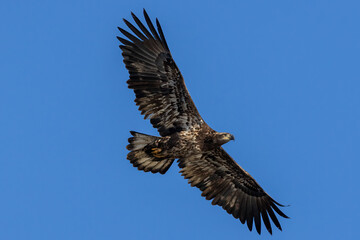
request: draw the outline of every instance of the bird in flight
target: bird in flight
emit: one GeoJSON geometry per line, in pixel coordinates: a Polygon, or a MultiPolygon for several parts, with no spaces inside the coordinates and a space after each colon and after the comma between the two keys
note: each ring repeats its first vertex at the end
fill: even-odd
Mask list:
{"type": "Polygon", "coordinates": [[[288,218],[277,206],[283,206],[270,197],[260,186],[251,175],[238,165],[221,146],[234,138],[233,134],[215,131],[203,120],[190,96],[181,73],[171,54],[158,19],[156,19],[156,29],[145,10],[144,15],[147,27],[132,13],[133,18],[137,27],[124,19],[125,23],[132,32],[119,28],[120,32],[128,39],[117,37],[121,43],[120,47],[125,64],[131,78],[127,81],[128,88],[133,89],[136,97],[135,102],[145,119],[149,118],[151,123],[158,131],[161,137],[148,135],[132,131],[127,147],[129,151],[127,158],[133,166],[142,171],[156,173],[165,174],[176,158],[182,174],[189,183],[202,191],[201,195],[208,200],[212,200],[212,204],[220,206],[235,218],[246,224],[251,232],[254,223],[257,232],[261,234],[261,218],[269,233],[272,234],[271,220],[278,229],[282,229],[275,212],[282,217],[288,218]]]}

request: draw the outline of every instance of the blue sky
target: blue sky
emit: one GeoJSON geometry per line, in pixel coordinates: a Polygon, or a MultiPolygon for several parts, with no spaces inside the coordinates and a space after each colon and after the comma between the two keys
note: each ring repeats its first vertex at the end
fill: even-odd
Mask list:
{"type": "MultiPolygon", "coordinates": [[[[136,171],[126,159],[126,145],[130,130],[156,135],[156,130],[140,116],[134,103],[134,96],[125,83],[128,78],[115,35],[119,35],[116,26],[126,27],[121,18],[130,19],[132,11],[142,18],[142,8],[146,8],[151,18],[159,18],[173,56],[183,75],[192,97],[205,121],[216,130],[229,132],[235,135],[237,141],[229,143],[224,147],[233,158],[254,177],[271,196],[281,203],[292,205],[282,210],[292,219],[281,219],[283,232],[275,230],[272,239],[353,239],[358,235],[356,229],[360,214],[358,202],[359,196],[360,120],[360,28],[359,1],[353,1],[211,1],[117,1],[1,1],[0,6],[0,193],[0,239],[254,239],[260,239],[257,234],[200,196],[200,190],[190,187],[180,175],[176,163],[165,176],[136,171]]],[[[269,234],[264,231],[260,238],[269,240],[269,234]]]]}

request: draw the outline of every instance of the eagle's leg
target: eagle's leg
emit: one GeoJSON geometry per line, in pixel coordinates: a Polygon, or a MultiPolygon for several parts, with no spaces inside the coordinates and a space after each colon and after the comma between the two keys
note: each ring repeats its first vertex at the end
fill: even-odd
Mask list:
{"type": "Polygon", "coordinates": [[[146,172],[150,171],[154,173],[160,172],[158,173],[164,174],[169,169],[175,159],[171,156],[167,156],[166,152],[162,149],[161,144],[162,138],[131,131],[132,137],[128,139],[130,145],[127,145],[127,149],[131,151],[127,156],[127,158],[133,165],[135,167],[146,172]]]}

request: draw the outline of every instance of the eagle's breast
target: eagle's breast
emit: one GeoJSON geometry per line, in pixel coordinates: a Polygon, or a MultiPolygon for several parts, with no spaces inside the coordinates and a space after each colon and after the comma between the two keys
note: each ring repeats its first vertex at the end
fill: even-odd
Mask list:
{"type": "Polygon", "coordinates": [[[176,158],[180,158],[190,156],[196,154],[201,153],[214,147],[211,140],[213,136],[212,132],[213,130],[206,126],[199,127],[186,131],[182,131],[178,133],[173,134],[169,143],[171,145],[169,149],[173,149],[173,154],[176,158]]]}

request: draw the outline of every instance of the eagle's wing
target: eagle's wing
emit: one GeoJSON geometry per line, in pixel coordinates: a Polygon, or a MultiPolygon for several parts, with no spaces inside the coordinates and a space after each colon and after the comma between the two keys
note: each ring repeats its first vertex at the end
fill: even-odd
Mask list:
{"type": "Polygon", "coordinates": [[[271,235],[272,231],[269,216],[277,228],[281,230],[281,226],[274,212],[285,218],[289,218],[276,206],[283,206],[271,198],[248,173],[244,170],[226,153],[224,149],[220,147],[204,153],[196,155],[183,159],[179,159],[179,167],[183,169],[180,171],[185,178],[188,179],[191,186],[196,186],[202,191],[202,195],[208,200],[212,199],[212,204],[222,206],[225,210],[243,223],[247,222],[248,227],[251,232],[254,219],[256,229],[259,234],[261,233],[261,216],[268,231],[271,235]]]}
{"type": "Polygon", "coordinates": [[[149,117],[152,124],[159,132],[161,136],[165,136],[194,127],[201,125],[203,121],[194,104],[187,90],[182,76],[171,55],[158,20],[156,18],[157,32],[155,29],[145,10],[144,15],[148,26],[148,30],[132,12],[132,15],[139,29],[124,19],[125,23],[131,30],[133,34],[119,28],[122,34],[126,36],[129,40],[117,37],[123,45],[120,46],[126,67],[130,73],[130,78],[127,82],[129,88],[133,89],[136,95],[135,101],[145,118],[149,117]]]}

